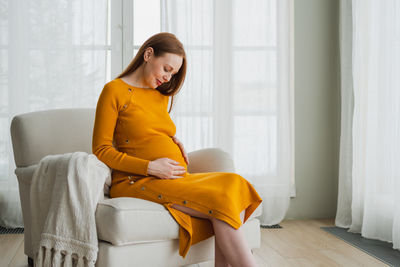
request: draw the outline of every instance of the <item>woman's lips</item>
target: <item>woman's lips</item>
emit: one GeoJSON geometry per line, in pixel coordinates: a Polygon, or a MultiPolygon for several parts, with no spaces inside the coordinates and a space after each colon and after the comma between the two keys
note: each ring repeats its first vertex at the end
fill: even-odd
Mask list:
{"type": "Polygon", "coordinates": [[[160,86],[162,84],[157,78],[156,80],[157,86],[160,86]]]}

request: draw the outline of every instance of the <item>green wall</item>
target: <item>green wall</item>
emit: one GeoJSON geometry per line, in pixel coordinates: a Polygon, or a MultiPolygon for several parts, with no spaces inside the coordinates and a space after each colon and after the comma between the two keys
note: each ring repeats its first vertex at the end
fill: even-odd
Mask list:
{"type": "Polygon", "coordinates": [[[340,139],[340,94],[339,49],[339,0],[294,0],[294,59],[295,79],[294,83],[295,97],[295,167],[296,197],[291,199],[290,207],[285,219],[335,218],[337,202],[338,166],[340,139]]]}

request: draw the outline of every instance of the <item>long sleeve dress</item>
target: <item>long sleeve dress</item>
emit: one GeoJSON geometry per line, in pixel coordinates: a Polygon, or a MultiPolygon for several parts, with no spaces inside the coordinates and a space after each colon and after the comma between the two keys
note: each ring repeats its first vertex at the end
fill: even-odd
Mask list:
{"type": "Polygon", "coordinates": [[[192,245],[210,237],[214,234],[211,222],[202,218],[193,217],[171,207],[174,204],[185,206],[224,221],[237,230],[241,225],[240,212],[245,210],[245,222],[262,201],[250,183],[238,174],[223,172],[201,173],[186,173],[183,178],[173,179],[161,179],[147,174],[147,168],[150,161],[160,158],[166,157],[178,162],[188,170],[179,147],[172,139],[176,132],[176,127],[169,115],[168,110],[169,96],[165,96],[155,89],[133,87],[118,78],[106,84],[101,93],[97,104],[92,143],[92,151],[99,159],[112,169],[112,183],[110,191],[110,197],[135,197],[155,202],[165,206],[180,226],[179,237],[179,253],[184,258],[192,245]]]}

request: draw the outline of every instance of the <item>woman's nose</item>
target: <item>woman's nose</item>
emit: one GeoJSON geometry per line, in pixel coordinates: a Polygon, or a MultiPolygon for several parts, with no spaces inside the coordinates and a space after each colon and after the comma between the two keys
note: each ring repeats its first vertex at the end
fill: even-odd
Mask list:
{"type": "Polygon", "coordinates": [[[171,76],[172,75],[166,74],[166,76],[165,74],[163,78],[165,82],[168,82],[170,80],[171,76]]]}

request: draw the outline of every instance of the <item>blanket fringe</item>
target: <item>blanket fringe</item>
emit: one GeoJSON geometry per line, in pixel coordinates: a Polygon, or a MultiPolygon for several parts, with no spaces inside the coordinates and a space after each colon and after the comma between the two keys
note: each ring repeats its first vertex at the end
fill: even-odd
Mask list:
{"type": "Polygon", "coordinates": [[[43,249],[44,248],[40,247],[35,260],[34,263],[35,261],[35,266],[43,266],[43,249]]]}
{"type": "Polygon", "coordinates": [[[71,253],[67,252],[65,256],[64,257],[64,267],[71,267],[73,266],[72,255],[71,253]]]}
{"type": "Polygon", "coordinates": [[[43,246],[40,246],[39,250],[34,261],[34,266],[37,267],[94,267],[96,262],[89,260],[85,259],[82,255],[78,255],[69,251],[63,251],[57,250],[43,246]]]}
{"type": "Polygon", "coordinates": [[[43,262],[43,266],[51,266],[51,250],[47,248],[43,248],[45,253],[44,256],[43,262]]]}
{"type": "Polygon", "coordinates": [[[61,252],[59,250],[55,250],[53,256],[52,262],[52,266],[61,266],[62,259],[61,256],[61,252]]]}

